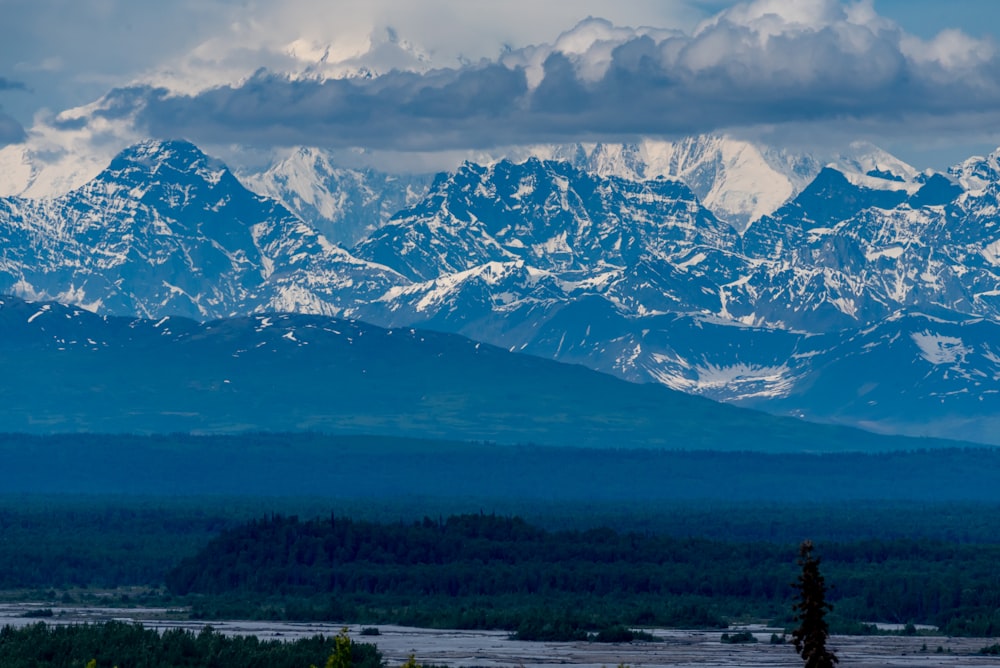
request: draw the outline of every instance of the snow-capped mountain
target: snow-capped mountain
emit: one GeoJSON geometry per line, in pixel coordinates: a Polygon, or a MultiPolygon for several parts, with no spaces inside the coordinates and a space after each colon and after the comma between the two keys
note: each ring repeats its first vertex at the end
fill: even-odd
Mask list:
{"type": "MultiPolygon", "coordinates": [[[[874,152],[843,167],[827,166],[794,198],[741,233],[702,204],[695,192],[676,178],[603,176],[566,162],[532,159],[471,164],[437,177],[425,196],[374,228],[347,252],[275,201],[251,193],[222,165],[185,142],[146,142],[124,152],[92,182],[58,199],[0,199],[0,223],[6,250],[0,269],[0,290],[34,298],[52,298],[108,313],[155,317],[180,314],[202,319],[269,311],[341,314],[388,326],[422,326],[565,362],[577,363],[637,382],[652,382],[717,399],[846,423],[863,421],[886,429],[992,439],[974,424],[992,410],[1000,379],[989,337],[1000,320],[1000,178],[995,156],[966,162],[947,175],[917,172],[874,152]],[[922,410],[910,417],[893,398],[900,395],[922,410]],[[864,391],[860,369],[870,376],[890,375],[864,391]]],[[[299,165],[320,164],[321,155],[302,152],[299,165]]]]}
{"type": "MultiPolygon", "coordinates": [[[[805,389],[816,386],[818,373],[851,357],[857,331],[891,331],[901,314],[945,313],[944,321],[974,317],[995,326],[1000,275],[994,270],[999,183],[968,193],[947,177],[858,164],[866,173],[824,168],[804,191],[777,212],[754,223],[743,236],[711,214],[684,185],[671,180],[631,181],[576,170],[566,163],[531,160],[483,167],[471,164],[436,182],[426,200],[404,211],[351,251],[359,256],[391,267],[414,281],[392,289],[376,303],[360,308],[361,317],[392,324],[418,323],[463,334],[520,351],[586,365],[636,381],[654,381],[699,394],[833,420],[861,419],[861,404],[817,402],[805,389]]],[[[950,411],[969,415],[994,408],[989,401],[959,409],[944,386],[954,371],[902,394],[933,407],[916,416],[865,420],[883,427],[941,435],[957,424],[950,411]]],[[[928,332],[867,339],[866,360],[915,360],[915,336],[951,340],[954,334],[928,332]]],[[[983,348],[960,377],[982,379],[970,392],[1000,391],[989,348],[983,348]]],[[[907,388],[897,383],[882,382],[886,398],[907,388]]],[[[841,375],[840,391],[855,392],[847,375],[841,375]]],[[[986,431],[962,429],[958,433],[981,439],[986,431]]],[[[932,379],[942,368],[930,365],[925,375],[932,379]]]]}
{"type": "Polygon", "coordinates": [[[371,169],[349,169],[337,166],[329,154],[320,149],[300,146],[262,172],[239,173],[239,178],[250,190],[278,201],[334,243],[351,246],[382,226],[398,211],[414,204],[425,196],[432,179],[429,175],[389,174],[371,169]]]}
{"type": "Polygon", "coordinates": [[[681,180],[696,194],[703,205],[741,232],[759,218],[771,214],[796,196],[828,165],[844,174],[854,182],[885,190],[919,190],[922,175],[916,169],[881,149],[865,142],[853,143],[843,151],[828,155],[773,147],[766,144],[725,135],[700,135],[676,141],[647,139],[633,144],[582,144],[531,147],[530,154],[541,159],[565,161],[582,170],[602,176],[615,176],[629,180],[643,180],[663,177],[681,180]]]}
{"type": "Polygon", "coordinates": [[[845,174],[826,168],[804,192],[789,204],[751,227],[743,237],[745,255],[759,263],[755,272],[741,289],[743,303],[752,303],[758,321],[813,331],[869,324],[903,308],[928,309],[946,308],[964,314],[998,318],[1000,314],[992,294],[1000,279],[989,249],[1000,237],[981,216],[990,216],[998,201],[995,186],[978,193],[965,192],[941,175],[928,176],[917,191],[880,189],[853,183],[845,174]]]}
{"type": "Polygon", "coordinates": [[[774,211],[804,188],[822,167],[822,159],[807,154],[772,148],[766,145],[723,135],[703,135],[676,141],[655,140],[649,139],[629,144],[579,144],[530,147],[530,156],[545,160],[565,161],[582,170],[604,177],[617,177],[628,180],[644,180],[664,177],[682,181],[696,194],[703,205],[738,230],[742,230],[753,221],[774,211]]]}
{"type": "MultiPolygon", "coordinates": [[[[740,231],[756,220],[771,213],[801,192],[827,163],[860,182],[868,182],[884,189],[916,189],[921,175],[914,168],[874,146],[857,142],[836,155],[814,155],[724,135],[704,135],[676,141],[652,140],[623,144],[598,143],[517,147],[498,154],[486,153],[469,158],[474,163],[488,165],[508,161],[518,163],[534,158],[544,161],[568,162],[578,169],[598,176],[643,182],[661,177],[683,181],[707,209],[740,231]]],[[[386,222],[394,213],[415,203],[426,194],[432,178],[423,174],[381,172],[373,169],[351,169],[340,166],[330,153],[322,149],[300,147],[273,161],[267,168],[243,167],[236,174],[251,190],[278,200],[333,241],[350,246],[386,222]]]]}
{"type": "Polygon", "coordinates": [[[267,309],[336,313],[358,300],[370,299],[400,280],[392,271],[373,266],[350,256],[275,202],[247,191],[224,165],[209,158],[188,142],[142,142],[122,153],[94,180],[62,197],[37,200],[18,198],[0,199],[0,229],[6,241],[4,258],[0,264],[0,291],[69,302],[110,314],[185,315],[201,318],[220,317],[267,309]]]}
{"type": "Polygon", "coordinates": [[[488,167],[467,163],[453,174],[438,179],[423,202],[400,213],[355,248],[358,256],[391,263],[415,280],[426,280],[469,269],[490,262],[522,261],[540,269],[560,272],[595,271],[628,265],[648,256],[680,264],[696,249],[728,248],[739,241],[734,229],[711,214],[682,182],[662,178],[639,182],[613,177],[602,177],[574,168],[567,163],[530,160],[520,164],[504,161],[488,167]]]}
{"type": "Polygon", "coordinates": [[[828,166],[790,203],[751,226],[742,236],[702,206],[695,195],[681,182],[662,178],[640,181],[594,175],[565,163],[531,160],[521,163],[501,162],[488,167],[469,164],[436,182],[424,202],[403,211],[352,250],[357,256],[392,268],[415,282],[381,299],[397,317],[436,317],[435,309],[454,300],[447,293],[468,291],[471,282],[493,281],[474,290],[488,303],[509,305],[542,298],[536,292],[541,285],[547,300],[556,291],[563,302],[597,294],[626,317],[643,317],[660,313],[693,313],[746,324],[817,332],[871,324],[902,308],[949,308],[961,313],[999,317],[988,291],[999,282],[988,262],[968,261],[974,251],[950,231],[958,226],[943,220],[957,216],[980,231],[990,227],[975,220],[975,211],[990,211],[989,192],[957,196],[962,191],[942,175],[924,176],[921,185],[896,188],[870,182],[907,183],[879,176],[864,176],[863,182],[828,166]],[[516,273],[522,288],[507,284],[516,273]]]}
{"type": "Polygon", "coordinates": [[[0,197],[48,198],[61,195],[84,184],[98,174],[107,164],[106,156],[96,156],[86,152],[70,152],[24,143],[0,147],[0,197]]]}
{"type": "Polygon", "coordinates": [[[979,156],[971,157],[948,170],[949,174],[966,190],[975,192],[985,190],[989,185],[1000,181],[1000,149],[985,157],[979,156]]]}

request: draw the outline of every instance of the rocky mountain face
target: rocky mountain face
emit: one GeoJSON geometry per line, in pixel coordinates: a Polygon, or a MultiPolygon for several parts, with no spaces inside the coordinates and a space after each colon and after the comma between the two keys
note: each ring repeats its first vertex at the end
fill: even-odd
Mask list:
{"type": "Polygon", "coordinates": [[[299,147],[261,172],[249,171],[238,176],[249,189],[279,202],[334,243],[351,247],[382,226],[398,211],[414,204],[425,196],[432,179],[430,175],[412,174],[390,174],[371,169],[349,169],[337,166],[328,154],[317,148],[299,147]]]}
{"type": "Polygon", "coordinates": [[[265,309],[337,313],[356,301],[377,297],[400,279],[392,271],[356,260],[275,202],[246,190],[225,166],[212,160],[187,142],[145,142],[123,152],[95,179],[63,196],[51,199],[0,198],[0,227],[7,247],[0,267],[0,291],[79,304],[108,314],[177,315],[205,318],[230,316],[265,309]]]}
{"type": "MultiPolygon", "coordinates": [[[[945,175],[922,173],[873,150],[822,170],[790,201],[742,230],[712,213],[688,184],[639,172],[634,179],[540,158],[465,166],[437,177],[425,195],[380,224],[359,224],[365,236],[348,250],[334,244],[282,205],[246,190],[227,169],[184,142],[147,142],[122,153],[98,178],[65,196],[47,200],[1,199],[0,225],[7,250],[0,266],[0,291],[79,304],[104,313],[206,319],[275,311],[340,314],[387,326],[419,326],[455,333],[513,350],[586,366],[632,380],[795,415],[922,435],[939,435],[997,442],[991,421],[1000,391],[1000,351],[994,349],[1000,294],[1000,172],[997,155],[969,160],[945,175]]],[[[579,160],[610,155],[594,150],[579,160]]],[[[650,165],[649,154],[629,164],[650,165]]]]}
{"type": "Polygon", "coordinates": [[[646,140],[632,144],[602,144],[553,147],[539,147],[534,151],[538,157],[569,162],[579,169],[602,176],[613,176],[630,180],[643,180],[663,177],[681,180],[695,193],[706,208],[741,231],[753,221],[774,211],[806,186],[822,167],[823,161],[811,155],[778,149],[723,135],[702,135],[676,141],[646,140]]]}
{"type": "MultiPolygon", "coordinates": [[[[827,162],[833,161],[841,171],[863,173],[880,170],[912,178],[917,172],[889,154],[867,145],[855,144],[842,154],[821,157],[802,152],[776,148],[724,135],[703,135],[676,141],[651,140],[622,144],[601,143],[589,144],[539,145],[514,149],[497,155],[488,152],[475,156],[474,163],[488,165],[507,160],[518,164],[532,158],[544,161],[567,162],[578,169],[601,177],[616,177],[631,181],[645,181],[661,177],[683,181],[708,209],[740,231],[759,218],[776,210],[806,187],[827,162]]],[[[237,170],[237,175],[252,191],[274,198],[337,244],[352,245],[385,223],[392,215],[424,198],[432,181],[430,175],[345,168],[327,151],[313,147],[297,147],[264,167],[247,165],[237,170]]],[[[0,150],[0,166],[4,165],[4,152],[0,150]]],[[[0,179],[0,195],[5,192],[0,179]]]]}

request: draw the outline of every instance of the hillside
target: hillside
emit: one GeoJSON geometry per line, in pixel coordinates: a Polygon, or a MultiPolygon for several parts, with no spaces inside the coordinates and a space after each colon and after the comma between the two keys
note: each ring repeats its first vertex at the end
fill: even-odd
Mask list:
{"type": "Polygon", "coordinates": [[[5,298],[0,309],[0,334],[7,343],[0,352],[0,431],[43,433],[82,431],[124,433],[312,431],[585,447],[744,450],[773,452],[911,449],[949,445],[946,441],[885,437],[853,429],[812,424],[725,405],[653,384],[633,384],[581,367],[518,354],[453,335],[406,328],[390,329],[324,316],[283,314],[250,316],[202,323],[182,318],[151,320],[98,316],[79,308],[5,298]]]}

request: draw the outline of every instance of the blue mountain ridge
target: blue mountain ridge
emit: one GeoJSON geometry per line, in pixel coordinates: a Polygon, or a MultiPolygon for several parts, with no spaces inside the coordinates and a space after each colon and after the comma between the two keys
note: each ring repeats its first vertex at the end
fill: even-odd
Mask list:
{"type": "Polygon", "coordinates": [[[172,316],[155,320],[94,315],[80,308],[49,302],[30,302],[8,297],[0,306],[0,331],[6,344],[0,351],[0,432],[217,433],[305,431],[581,447],[782,452],[802,451],[825,452],[894,450],[961,446],[954,441],[883,436],[843,427],[816,424],[729,406],[653,384],[630,383],[586,368],[513,353],[452,334],[415,329],[384,329],[361,322],[308,314],[264,314],[204,322],[172,316]]]}

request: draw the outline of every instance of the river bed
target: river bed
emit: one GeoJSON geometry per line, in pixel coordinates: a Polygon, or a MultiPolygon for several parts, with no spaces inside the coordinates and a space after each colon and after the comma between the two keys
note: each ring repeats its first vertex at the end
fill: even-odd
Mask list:
{"type": "MultiPolygon", "coordinates": [[[[769,640],[774,629],[761,626],[738,627],[727,632],[750,630],[758,640],[757,644],[731,645],[720,642],[722,631],[655,629],[650,631],[660,642],[605,644],[582,642],[529,642],[508,640],[506,632],[423,629],[379,624],[379,636],[360,636],[361,626],[354,624],[270,622],[227,620],[210,622],[212,627],[225,634],[255,635],[263,639],[289,640],[318,634],[335,635],[345,626],[355,641],[375,643],[391,665],[401,665],[411,653],[420,662],[460,667],[575,668],[614,668],[622,663],[635,667],[665,667],[732,668],[745,666],[794,667],[803,664],[790,645],[770,645],[769,640]]],[[[841,667],[875,668],[925,666],[1000,666],[1000,658],[976,654],[980,648],[995,643],[996,639],[919,636],[834,636],[828,645],[839,655],[841,667]]],[[[25,612],[41,610],[40,604],[0,604],[0,626],[9,625],[17,627],[41,621],[50,624],[91,623],[110,620],[135,621],[156,629],[183,628],[199,632],[207,623],[182,619],[179,611],[145,608],[52,607],[53,617],[24,617],[25,612]]]]}

